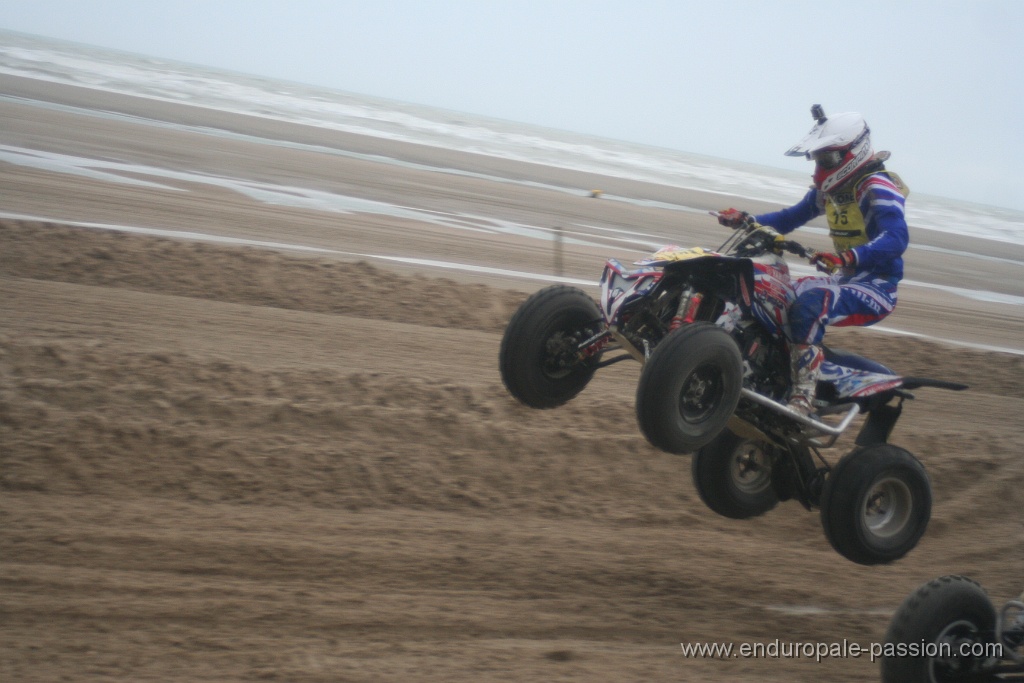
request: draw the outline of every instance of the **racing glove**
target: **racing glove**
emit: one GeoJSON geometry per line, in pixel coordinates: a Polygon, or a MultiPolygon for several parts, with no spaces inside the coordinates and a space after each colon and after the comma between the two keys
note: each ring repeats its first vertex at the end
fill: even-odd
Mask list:
{"type": "Polygon", "coordinates": [[[845,267],[853,267],[856,263],[856,254],[851,250],[846,250],[840,253],[818,252],[810,257],[810,263],[816,266],[819,271],[833,273],[845,267]]]}
{"type": "Polygon", "coordinates": [[[733,208],[730,208],[725,210],[718,212],[717,217],[720,224],[733,229],[737,229],[743,227],[749,215],[747,212],[738,210],[733,208]]]}

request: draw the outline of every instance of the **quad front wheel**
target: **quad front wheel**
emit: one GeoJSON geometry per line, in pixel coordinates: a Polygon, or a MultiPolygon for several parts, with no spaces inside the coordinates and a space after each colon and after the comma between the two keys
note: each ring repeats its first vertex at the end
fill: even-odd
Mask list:
{"type": "Polygon", "coordinates": [[[930,483],[921,463],[908,452],[890,444],[879,444],[854,451],[842,458],[826,480],[821,499],[821,519],[826,537],[839,553],[856,563],[867,565],[887,563],[899,559],[914,548],[924,533],[930,518],[932,497],[930,483]]]}
{"type": "Polygon", "coordinates": [[[668,335],[655,349],[645,363],[637,388],[636,411],[641,430],[651,444],[667,452],[681,454],[693,452],[711,441],[722,431],[737,406],[742,386],[742,358],[736,343],[726,331],[709,323],[698,322],[687,325],[668,335]]]}
{"type": "Polygon", "coordinates": [[[599,353],[585,358],[580,352],[581,343],[600,333],[603,325],[597,305],[591,297],[577,288],[561,285],[554,285],[538,291],[526,300],[509,321],[502,340],[499,353],[499,367],[503,383],[515,399],[532,408],[551,408],[564,404],[582,391],[592,378],[599,353]]]}
{"type": "Polygon", "coordinates": [[[993,654],[997,654],[993,634],[996,621],[996,611],[985,591],[975,582],[963,576],[945,576],[926,583],[906,598],[895,614],[886,633],[881,666],[882,683],[939,683],[947,681],[963,681],[1002,680],[985,673],[991,666],[993,654]]]}

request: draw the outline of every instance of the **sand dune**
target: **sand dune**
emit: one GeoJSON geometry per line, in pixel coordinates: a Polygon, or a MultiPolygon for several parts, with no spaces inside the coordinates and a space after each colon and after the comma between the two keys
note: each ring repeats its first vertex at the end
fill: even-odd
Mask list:
{"type": "Polygon", "coordinates": [[[501,388],[495,361],[502,323],[524,294],[315,258],[8,221],[2,224],[4,318],[2,400],[5,625],[0,634],[11,680],[52,680],[71,672],[117,679],[214,680],[274,677],[289,680],[737,680],[871,680],[875,670],[865,660],[703,660],[682,658],[680,641],[879,640],[889,612],[917,581],[948,571],[966,571],[1006,595],[1020,578],[1021,437],[1013,426],[1024,404],[1022,360],[912,341],[890,359],[907,371],[973,381],[969,394],[930,392],[909,408],[893,440],[923,457],[936,489],[935,519],[918,549],[896,565],[871,569],[852,565],[830,550],[815,516],[790,503],[751,523],[730,522],[703,508],[688,479],[688,461],[649,448],[635,428],[630,397],[637,370],[617,365],[566,408],[538,413],[516,405],[501,388]]]}

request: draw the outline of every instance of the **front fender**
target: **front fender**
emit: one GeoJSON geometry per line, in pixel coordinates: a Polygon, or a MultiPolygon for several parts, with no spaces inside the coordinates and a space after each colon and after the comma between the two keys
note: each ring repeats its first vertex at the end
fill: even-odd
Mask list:
{"type": "Polygon", "coordinates": [[[742,310],[744,317],[751,315],[754,303],[755,281],[753,262],[749,259],[725,256],[714,254],[687,260],[668,263],[664,267],[666,277],[685,278],[699,291],[713,295],[717,300],[736,303],[742,310]]]}
{"type": "Polygon", "coordinates": [[[648,266],[633,270],[628,269],[615,259],[608,259],[600,281],[601,294],[600,307],[605,321],[609,326],[619,324],[619,317],[624,306],[648,295],[663,277],[663,271],[657,268],[648,266]]]}

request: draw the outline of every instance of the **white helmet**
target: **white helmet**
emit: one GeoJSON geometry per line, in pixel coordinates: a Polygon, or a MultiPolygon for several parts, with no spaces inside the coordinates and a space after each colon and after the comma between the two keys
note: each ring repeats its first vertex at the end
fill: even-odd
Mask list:
{"type": "Polygon", "coordinates": [[[865,166],[874,156],[870,139],[870,130],[860,113],[844,113],[826,117],[821,105],[814,105],[811,109],[812,116],[816,119],[816,124],[804,138],[786,152],[786,156],[803,156],[816,162],[816,167],[813,176],[815,187],[826,193],[834,190],[855,177],[856,171],[865,166]]]}

